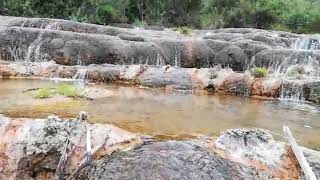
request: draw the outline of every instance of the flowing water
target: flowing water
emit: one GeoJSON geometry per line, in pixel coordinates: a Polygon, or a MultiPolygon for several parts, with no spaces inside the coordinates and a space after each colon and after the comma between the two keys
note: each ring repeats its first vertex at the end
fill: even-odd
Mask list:
{"type": "Polygon", "coordinates": [[[283,125],[288,125],[292,130],[301,145],[320,150],[320,106],[301,102],[295,103],[284,101],[264,101],[250,98],[200,94],[196,94],[189,92],[183,92],[167,93],[163,90],[149,89],[143,89],[135,87],[129,87],[110,85],[91,85],[96,88],[103,88],[108,90],[108,96],[100,99],[96,99],[91,101],[82,99],[76,99],[57,97],[39,100],[32,97],[27,93],[23,93],[26,89],[55,85],[55,81],[25,80],[0,80],[0,112],[11,117],[47,117],[48,115],[55,114],[64,117],[75,117],[79,111],[86,111],[90,113],[90,122],[106,123],[110,123],[130,131],[145,134],[153,135],[159,138],[185,138],[199,134],[214,136],[218,136],[220,132],[224,131],[231,128],[250,127],[257,127],[269,130],[278,139],[285,141],[281,136],[283,125]]]}

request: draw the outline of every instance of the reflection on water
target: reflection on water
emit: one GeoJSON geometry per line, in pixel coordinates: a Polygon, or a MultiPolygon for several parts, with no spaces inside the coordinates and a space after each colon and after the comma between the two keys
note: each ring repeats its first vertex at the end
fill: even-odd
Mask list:
{"type": "Polygon", "coordinates": [[[187,92],[166,93],[161,90],[141,89],[133,87],[124,87],[105,85],[98,85],[113,92],[113,96],[91,101],[60,98],[52,98],[44,100],[36,100],[26,93],[21,92],[27,89],[46,86],[54,82],[34,80],[0,80],[0,113],[8,115],[12,117],[46,117],[51,114],[56,114],[63,117],[75,117],[78,112],[82,110],[89,112],[91,122],[111,123],[133,132],[143,133],[153,135],[160,137],[177,136],[189,137],[195,134],[202,134],[216,136],[221,132],[231,128],[248,127],[257,127],[267,129],[277,138],[281,138],[282,130],[282,125],[289,125],[300,144],[316,149],[320,149],[320,107],[314,104],[309,104],[300,102],[280,101],[265,101],[248,98],[214,95],[194,94],[187,92]]]}

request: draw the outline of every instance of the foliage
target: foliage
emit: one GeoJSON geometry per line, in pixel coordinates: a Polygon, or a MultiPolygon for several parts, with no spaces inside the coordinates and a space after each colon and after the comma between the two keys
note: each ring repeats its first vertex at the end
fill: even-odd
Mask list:
{"type": "Polygon", "coordinates": [[[80,95],[80,93],[77,87],[73,85],[69,84],[59,84],[56,88],[56,93],[69,97],[79,97],[80,95]]]}
{"type": "Polygon", "coordinates": [[[190,35],[192,33],[192,29],[184,26],[180,27],[173,28],[173,30],[180,33],[181,34],[186,35],[190,35]]]}
{"type": "Polygon", "coordinates": [[[268,71],[267,68],[263,67],[256,67],[252,69],[252,73],[254,77],[258,78],[262,77],[266,77],[268,75],[268,71]]]}
{"type": "Polygon", "coordinates": [[[195,28],[201,28],[205,29],[212,28],[243,27],[250,27],[266,29],[271,29],[291,31],[301,33],[309,33],[320,32],[320,0],[93,0],[73,1],[51,0],[2,0],[0,3],[0,14],[4,15],[34,17],[40,17],[68,19],[84,22],[88,22],[100,24],[121,23],[129,23],[140,27],[145,24],[158,25],[169,27],[181,27],[185,26],[195,28]]]}
{"type": "Polygon", "coordinates": [[[47,87],[43,88],[40,89],[35,91],[33,95],[34,98],[39,99],[45,99],[50,97],[51,93],[51,89],[47,87]]]}
{"type": "Polygon", "coordinates": [[[44,99],[48,98],[53,95],[57,94],[69,97],[80,97],[80,93],[81,94],[79,90],[76,86],[71,84],[67,84],[63,83],[56,86],[44,87],[34,91],[34,92],[29,93],[35,98],[38,99],[44,99]]]}

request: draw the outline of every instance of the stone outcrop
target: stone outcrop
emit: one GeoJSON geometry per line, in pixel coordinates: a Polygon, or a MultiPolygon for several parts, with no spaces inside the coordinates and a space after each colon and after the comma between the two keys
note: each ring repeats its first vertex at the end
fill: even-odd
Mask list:
{"type": "Polygon", "coordinates": [[[131,151],[121,153],[117,153],[109,157],[95,163],[81,172],[79,179],[120,179],[124,180],[135,179],[201,179],[207,180],[214,179],[270,179],[267,174],[257,171],[255,168],[225,160],[220,156],[190,142],[168,141],[170,142],[157,142],[149,143],[131,151]]]}
{"type": "MultiPolygon", "coordinates": [[[[0,17],[0,57],[4,60],[27,61],[34,61],[41,62],[50,60],[54,60],[59,64],[68,65],[111,64],[134,64],[165,65],[202,68],[210,67],[220,64],[223,68],[227,67],[231,68],[235,71],[245,71],[249,66],[277,66],[288,59],[303,61],[308,58],[312,58],[319,63],[320,59],[320,51],[306,51],[293,48],[297,39],[305,37],[300,35],[282,32],[269,31],[253,29],[240,29],[202,30],[195,30],[191,36],[183,36],[169,29],[151,30],[153,28],[139,29],[95,25],[63,20],[36,18],[0,17]]],[[[316,37],[310,36],[311,39],[316,37]]]]}
{"type": "MultiPolygon", "coordinates": [[[[63,167],[61,178],[69,176],[73,171],[77,169],[84,157],[86,152],[86,124],[77,119],[71,120],[63,120],[53,116],[46,119],[11,119],[0,115],[0,175],[0,179],[28,179],[32,178],[41,179],[52,179],[58,165],[60,158],[64,152],[65,145],[67,148],[67,158],[63,167]]],[[[110,125],[94,124],[89,126],[91,133],[91,138],[93,153],[93,160],[97,160],[104,156],[109,155],[115,151],[129,149],[141,144],[141,139],[136,135],[125,131],[110,125]]]]}
{"type": "MultiPolygon", "coordinates": [[[[201,137],[193,140],[158,142],[147,136],[140,137],[110,125],[90,124],[90,129],[93,155],[91,163],[78,171],[73,177],[77,179],[238,179],[299,179],[303,177],[298,164],[288,145],[275,141],[267,131],[259,129],[239,129],[229,130],[216,139],[201,137]]],[[[59,166],[60,178],[65,179],[76,169],[85,155],[86,149],[86,122],[79,120],[87,118],[87,114],[83,113],[77,119],[65,120],[52,116],[47,119],[12,119],[0,115],[0,165],[0,179],[53,179],[57,172],[59,166]],[[59,163],[62,154],[67,158],[59,163]],[[62,166],[57,165],[63,162],[62,166]]],[[[320,153],[306,148],[302,148],[307,160],[318,178],[320,177],[320,153]]]]}

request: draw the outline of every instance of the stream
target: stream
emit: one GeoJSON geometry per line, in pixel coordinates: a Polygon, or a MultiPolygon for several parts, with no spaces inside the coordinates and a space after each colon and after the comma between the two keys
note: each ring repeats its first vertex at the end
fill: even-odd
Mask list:
{"type": "Polygon", "coordinates": [[[301,101],[293,101],[277,100],[267,101],[245,97],[228,96],[216,94],[193,93],[190,91],[183,91],[167,92],[163,90],[124,86],[110,85],[90,85],[90,87],[106,89],[109,94],[105,97],[92,100],[67,98],[65,97],[54,97],[46,99],[35,99],[25,91],[31,88],[38,88],[57,85],[56,81],[34,80],[0,80],[0,113],[15,118],[44,118],[53,114],[62,117],[75,117],[79,111],[87,111],[90,115],[90,121],[96,123],[110,123],[132,132],[150,135],[154,136],[159,139],[186,139],[200,135],[219,136],[220,132],[233,128],[239,128],[254,127],[266,129],[278,140],[287,141],[281,137],[283,124],[289,126],[297,139],[299,144],[314,149],[320,150],[320,143],[318,137],[320,137],[320,128],[319,124],[320,116],[320,106],[318,105],[301,101]]]}

